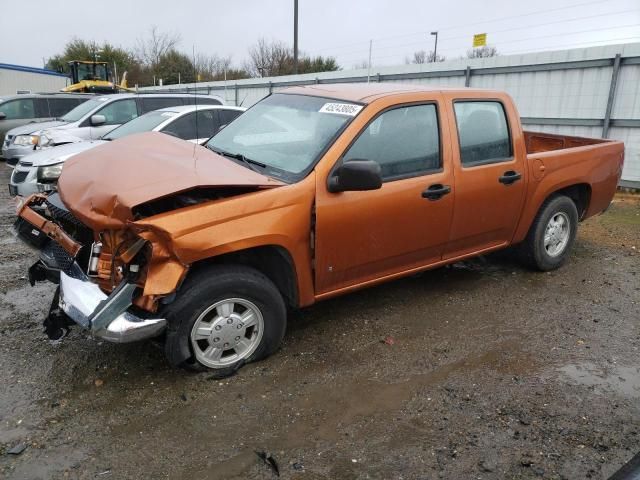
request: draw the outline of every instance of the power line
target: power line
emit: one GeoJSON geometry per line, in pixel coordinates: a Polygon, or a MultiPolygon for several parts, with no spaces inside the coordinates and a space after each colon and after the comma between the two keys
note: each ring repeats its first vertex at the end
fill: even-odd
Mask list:
{"type": "MultiPolygon", "coordinates": [[[[502,45],[508,45],[534,39],[540,39],[557,37],[562,36],[568,36],[600,31],[613,30],[613,29],[628,28],[639,27],[640,23],[633,23],[635,24],[616,25],[616,26],[582,30],[578,31],[570,32],[564,32],[555,34],[543,35],[536,35],[528,37],[524,37],[513,40],[507,42],[503,42],[502,45]]],[[[444,51],[453,51],[458,49],[452,47],[444,51]]]]}
{"type": "Polygon", "coordinates": [[[615,45],[611,42],[617,42],[630,43],[626,41],[636,40],[635,41],[640,40],[640,34],[635,36],[627,37],[613,38],[605,40],[591,41],[582,42],[578,43],[557,45],[541,47],[541,49],[539,50],[524,49],[507,51],[501,52],[506,55],[509,54],[530,53],[545,51],[552,49],[585,46],[583,47],[594,46],[600,46],[615,45]],[[596,43],[602,43],[605,45],[592,45],[596,43]]]}
{"type": "MultiPolygon", "coordinates": [[[[499,21],[507,20],[542,14],[546,14],[559,11],[596,4],[605,3],[611,3],[611,0],[595,0],[593,1],[585,2],[557,8],[540,10],[528,13],[490,19],[482,21],[477,21],[470,23],[446,26],[439,28],[439,31],[449,30],[471,26],[475,26],[479,24],[493,23],[499,21]]],[[[409,36],[422,35],[426,35],[428,31],[422,31],[418,32],[410,33],[399,35],[375,38],[371,39],[376,42],[399,38],[405,38],[409,36]]],[[[365,44],[369,42],[369,40],[360,41],[348,44],[336,45],[316,50],[318,52],[325,52],[351,46],[365,44]]]]}
{"type": "MultiPolygon", "coordinates": [[[[577,17],[569,19],[524,26],[512,27],[506,29],[491,31],[492,35],[496,33],[501,33],[520,30],[524,28],[534,28],[560,24],[570,23],[582,20],[620,15],[631,12],[636,12],[638,9],[628,9],[615,12],[577,17]]],[[[393,48],[401,48],[425,43],[423,42],[413,42],[402,44],[377,47],[376,50],[387,50],[393,48]]],[[[342,53],[341,56],[354,56],[362,52],[364,50],[354,50],[342,53]]],[[[442,38],[442,40],[448,40],[464,38],[469,38],[469,35],[457,35],[459,36],[447,37],[442,38]]],[[[603,30],[619,28],[618,25],[595,30],[603,30]]],[[[458,50],[458,48],[440,49],[444,51],[458,50]]],[[[543,36],[528,37],[531,38],[543,38],[543,36]]],[[[590,30],[585,30],[586,32],[590,30]]]]}
{"type": "MultiPolygon", "coordinates": [[[[586,41],[580,43],[585,44],[594,43],[614,41],[621,40],[625,40],[631,38],[637,38],[640,36],[634,36],[630,37],[626,37],[612,38],[606,40],[602,40],[586,41]]],[[[521,41],[535,39],[549,38],[560,35],[548,35],[550,36],[530,37],[526,39],[518,40],[511,42],[507,42],[502,44],[503,46],[507,46],[513,43],[517,43],[521,41]]],[[[373,56],[373,59],[380,59],[398,57],[398,54],[391,54],[389,55],[377,56],[373,56]]],[[[563,46],[567,45],[566,42],[555,46],[563,46]]],[[[500,50],[501,53],[504,54],[508,53],[508,51],[500,50]]],[[[581,32],[575,32],[575,34],[584,33],[588,31],[583,31],[581,32]]],[[[628,25],[631,26],[640,26],[640,24],[636,24],[634,25],[628,25]]],[[[533,51],[530,49],[526,49],[523,51],[533,51]]],[[[455,49],[449,49],[445,51],[452,51],[455,49]]],[[[626,27],[628,26],[620,26],[620,28],[626,27]]],[[[605,28],[600,30],[606,30],[605,28]]],[[[547,46],[542,48],[548,48],[547,46]]]]}
{"type": "MultiPolygon", "coordinates": [[[[635,36],[612,38],[600,40],[575,43],[568,44],[564,43],[545,46],[538,49],[525,49],[501,51],[501,54],[507,55],[523,53],[534,53],[556,49],[574,47],[603,46],[614,44],[618,42],[628,43],[625,41],[640,40],[640,35],[635,36]],[[595,44],[605,44],[603,45],[593,45],[595,44]]],[[[373,59],[394,58],[398,58],[398,55],[385,55],[387,56],[373,57],[373,59]]]]}

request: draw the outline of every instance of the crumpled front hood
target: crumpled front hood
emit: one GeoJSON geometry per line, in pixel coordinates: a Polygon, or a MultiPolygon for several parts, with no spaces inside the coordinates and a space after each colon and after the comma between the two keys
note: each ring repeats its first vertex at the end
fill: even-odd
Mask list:
{"type": "Polygon", "coordinates": [[[245,187],[268,188],[284,185],[283,183],[239,165],[203,147],[157,132],[147,132],[122,138],[75,155],[66,162],[58,184],[58,191],[63,202],[78,219],[95,231],[120,228],[133,219],[132,209],[138,205],[176,193],[200,187],[245,187]]]}

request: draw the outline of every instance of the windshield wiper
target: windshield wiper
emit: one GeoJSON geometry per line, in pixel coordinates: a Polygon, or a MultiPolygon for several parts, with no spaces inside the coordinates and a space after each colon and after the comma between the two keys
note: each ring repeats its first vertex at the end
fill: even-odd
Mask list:
{"type": "Polygon", "coordinates": [[[207,145],[205,147],[216,153],[233,159],[239,160],[248,166],[249,168],[258,173],[262,173],[254,168],[254,166],[257,166],[261,168],[266,168],[266,164],[264,164],[255,160],[248,158],[242,154],[229,152],[222,150],[216,149],[207,145]]]}

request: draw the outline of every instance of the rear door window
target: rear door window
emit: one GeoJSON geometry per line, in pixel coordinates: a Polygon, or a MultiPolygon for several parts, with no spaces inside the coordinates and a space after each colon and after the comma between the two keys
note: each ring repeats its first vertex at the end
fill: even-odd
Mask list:
{"type": "Polygon", "coordinates": [[[505,111],[502,104],[497,101],[454,101],[454,107],[458,131],[461,162],[463,166],[468,167],[506,161],[512,157],[512,150],[508,125],[505,111]]]}
{"type": "Polygon", "coordinates": [[[49,98],[48,100],[50,116],[55,118],[61,117],[71,110],[76,107],[79,103],[77,99],[69,98],[49,98]]]}
{"type": "Polygon", "coordinates": [[[162,132],[167,133],[185,140],[196,139],[196,116],[194,111],[181,117],[176,120],[169,125],[162,129],[162,132]]]}
{"type": "Polygon", "coordinates": [[[214,110],[205,110],[197,112],[197,139],[207,139],[214,135],[218,129],[219,123],[217,112],[214,110]]]}
{"type": "Polygon", "coordinates": [[[97,114],[104,115],[106,119],[105,125],[116,125],[123,124],[137,117],[138,115],[135,99],[131,98],[132,99],[127,99],[115,101],[107,105],[96,113],[97,114]]]}
{"type": "Polygon", "coordinates": [[[34,98],[35,114],[35,118],[48,118],[50,117],[48,101],[46,98],[34,98]]]}

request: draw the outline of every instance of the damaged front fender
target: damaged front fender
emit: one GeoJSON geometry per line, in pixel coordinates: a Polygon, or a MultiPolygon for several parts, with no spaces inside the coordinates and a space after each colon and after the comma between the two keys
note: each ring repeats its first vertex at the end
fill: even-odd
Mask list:
{"type": "Polygon", "coordinates": [[[182,263],[175,255],[169,246],[171,241],[168,233],[156,228],[149,226],[134,226],[134,224],[129,224],[133,231],[141,238],[149,242],[151,249],[151,255],[148,261],[146,276],[142,297],[152,298],[170,294],[177,289],[178,285],[182,282],[188,271],[188,265],[182,263]]]}

